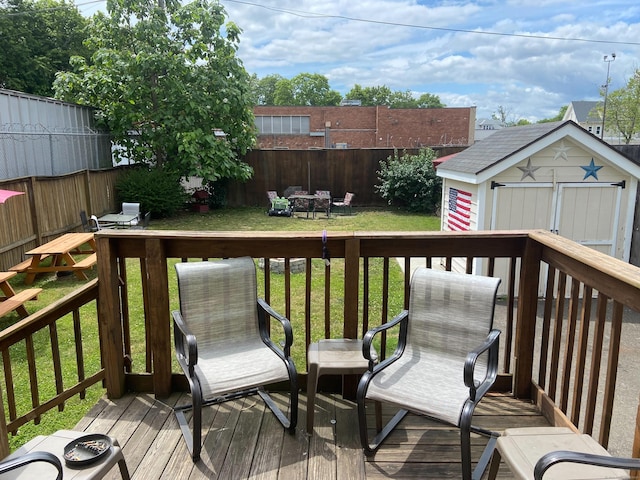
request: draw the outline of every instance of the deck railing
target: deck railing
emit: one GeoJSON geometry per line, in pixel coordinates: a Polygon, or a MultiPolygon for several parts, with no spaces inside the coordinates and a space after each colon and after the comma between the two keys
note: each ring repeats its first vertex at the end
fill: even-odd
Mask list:
{"type": "Polygon", "coordinates": [[[96,303],[98,292],[98,279],[91,281],[74,292],[35,313],[0,331],[0,351],[2,358],[4,377],[0,399],[0,459],[9,454],[8,434],[16,431],[22,426],[31,421],[37,424],[44,413],[55,408],[63,411],[66,401],[76,395],[83,399],[87,388],[103,380],[105,372],[98,357],[92,355],[92,361],[87,361],[87,352],[100,348],[95,322],[92,326],[84,321],[82,307],[90,305],[93,312],[92,318],[96,318],[96,303]],[[18,397],[30,395],[32,408],[18,407],[18,397]],[[27,364],[27,372],[14,366],[27,364]],[[73,368],[63,369],[63,365],[73,364],[73,368]]]}
{"type": "Polygon", "coordinates": [[[319,337],[360,337],[365,329],[388,320],[407,304],[411,269],[416,263],[424,266],[500,276],[503,309],[501,373],[495,388],[511,391],[516,397],[534,400],[553,425],[567,425],[593,434],[606,447],[609,441],[620,345],[620,330],[625,306],[640,312],[640,269],[547,232],[395,232],[322,233],[118,231],[97,232],[99,285],[91,284],[73,300],[79,304],[94,301],[96,287],[99,293],[98,316],[105,384],[109,395],[116,398],[128,391],[150,391],[162,398],[185,384],[173,361],[170,310],[178,305],[172,262],[223,257],[249,256],[264,261],[259,280],[262,295],[300,325],[294,332],[294,342],[305,354],[307,345],[319,337]],[[285,273],[276,273],[269,259],[280,259],[285,273]],[[291,273],[299,260],[305,265],[305,274],[291,273]],[[132,295],[135,283],[141,284],[140,299],[132,295]],[[304,275],[303,287],[299,287],[294,275],[304,275]],[[389,303],[400,292],[400,304],[389,303]]]}

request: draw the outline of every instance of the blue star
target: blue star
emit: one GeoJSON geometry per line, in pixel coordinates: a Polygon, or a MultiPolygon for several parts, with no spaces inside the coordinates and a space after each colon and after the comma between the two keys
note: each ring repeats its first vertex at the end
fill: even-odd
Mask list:
{"type": "Polygon", "coordinates": [[[592,176],[597,180],[598,180],[597,171],[601,169],[603,167],[601,166],[596,166],[592,157],[590,164],[586,166],[581,166],[582,169],[586,172],[584,177],[583,180],[587,179],[588,177],[592,176]]]}

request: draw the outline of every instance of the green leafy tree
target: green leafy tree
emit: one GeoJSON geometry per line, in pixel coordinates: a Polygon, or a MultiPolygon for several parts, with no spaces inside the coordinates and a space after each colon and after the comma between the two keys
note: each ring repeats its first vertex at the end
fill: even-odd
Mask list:
{"type": "Polygon", "coordinates": [[[385,85],[372,87],[363,87],[357,84],[345,95],[345,99],[356,100],[360,100],[363,106],[373,106],[386,105],[392,108],[441,108],[445,106],[440,100],[438,96],[427,93],[415,98],[410,91],[393,91],[385,85]]]}
{"type": "Polygon", "coordinates": [[[364,106],[368,106],[389,105],[392,92],[387,86],[363,87],[356,83],[353,88],[345,95],[345,99],[354,100],[360,100],[363,107],[364,106]]]}
{"type": "Polygon", "coordinates": [[[0,0],[0,41],[2,45],[0,52],[0,87],[45,96],[53,96],[53,84],[56,72],[68,69],[71,55],[90,55],[90,49],[83,44],[87,34],[86,29],[89,21],[81,15],[74,5],[63,0],[0,0]]]}
{"type": "Polygon", "coordinates": [[[435,213],[441,200],[442,184],[441,179],[437,177],[433,163],[436,155],[432,149],[427,148],[414,155],[410,155],[405,152],[401,157],[396,149],[393,156],[389,156],[387,160],[380,162],[380,169],[377,173],[380,183],[375,186],[376,191],[387,201],[389,205],[395,204],[414,212],[435,213]]]}
{"type": "Polygon", "coordinates": [[[339,105],[342,98],[340,93],[330,88],[327,78],[319,74],[301,73],[290,79],[282,79],[277,82],[275,88],[275,105],[292,106],[334,106],[339,105]]]}
{"type": "MultiPolygon", "coordinates": [[[[607,106],[605,120],[605,131],[620,134],[625,143],[629,144],[634,137],[640,132],[640,69],[637,69],[634,74],[628,81],[626,86],[622,88],[609,93],[607,97],[607,106]]],[[[596,107],[600,115],[603,116],[604,103],[596,107]]],[[[606,95],[603,89],[601,96],[606,95]]]]}
{"type": "Polygon", "coordinates": [[[108,15],[101,13],[94,15],[89,43],[95,51],[90,61],[81,57],[72,57],[73,71],[58,74],[55,84],[56,95],[60,98],[99,107],[100,118],[133,160],[148,163],[171,171],[176,176],[195,175],[213,181],[225,178],[246,179],[252,175],[252,169],[239,158],[255,144],[255,131],[248,75],[236,55],[241,31],[234,23],[225,23],[225,11],[219,3],[199,0],[183,5],[178,0],[166,0],[166,5],[150,0],[109,0],[107,4],[108,15]]]}
{"type": "Polygon", "coordinates": [[[252,87],[254,102],[257,105],[268,105],[272,106],[275,105],[276,87],[278,82],[286,79],[278,74],[271,74],[259,79],[254,75],[252,78],[252,87]]]}

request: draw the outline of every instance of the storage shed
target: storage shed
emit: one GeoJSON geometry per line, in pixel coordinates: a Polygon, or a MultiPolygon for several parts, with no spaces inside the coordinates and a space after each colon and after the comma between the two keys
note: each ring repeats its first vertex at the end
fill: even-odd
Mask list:
{"type": "Polygon", "coordinates": [[[437,174],[443,178],[443,193],[441,214],[442,230],[491,230],[546,229],[625,261],[629,261],[636,199],[637,182],[640,177],[640,167],[620,152],[571,121],[567,121],[506,128],[498,131],[486,140],[477,143],[444,162],[437,168],[437,174]]]}

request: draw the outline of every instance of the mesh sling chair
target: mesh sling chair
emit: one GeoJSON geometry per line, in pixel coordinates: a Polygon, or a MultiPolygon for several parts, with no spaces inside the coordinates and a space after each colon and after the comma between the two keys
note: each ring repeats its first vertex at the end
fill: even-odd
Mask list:
{"type": "Polygon", "coordinates": [[[188,448],[194,461],[199,460],[201,449],[201,414],[203,406],[258,393],[280,421],[291,433],[295,432],[298,410],[297,373],[289,352],[294,337],[289,320],[275,312],[267,303],[257,297],[256,270],[252,258],[245,257],[215,261],[177,263],[176,267],[181,311],[173,311],[175,347],[178,361],[189,381],[192,405],[177,407],[175,412],[188,448]],[[277,407],[263,386],[287,380],[290,386],[289,418],[277,407]],[[269,334],[268,317],[278,320],[284,329],[284,345],[282,349],[272,341],[269,334]],[[193,430],[190,431],[184,412],[193,409],[193,430]]]}
{"type": "Polygon", "coordinates": [[[367,359],[375,335],[397,325],[399,329],[398,345],[392,356],[377,365],[370,361],[368,371],[362,376],[358,386],[357,398],[361,443],[367,455],[372,455],[408,412],[424,415],[459,428],[461,439],[462,479],[472,479],[470,436],[471,431],[489,436],[490,439],[472,478],[480,478],[487,466],[498,434],[471,426],[472,415],[477,404],[495,381],[497,373],[499,330],[492,330],[496,294],[500,279],[418,268],[411,278],[409,307],[390,322],[368,331],[363,340],[363,354],[367,359]],[[366,400],[394,404],[400,410],[369,443],[365,404],[366,400]]]}

